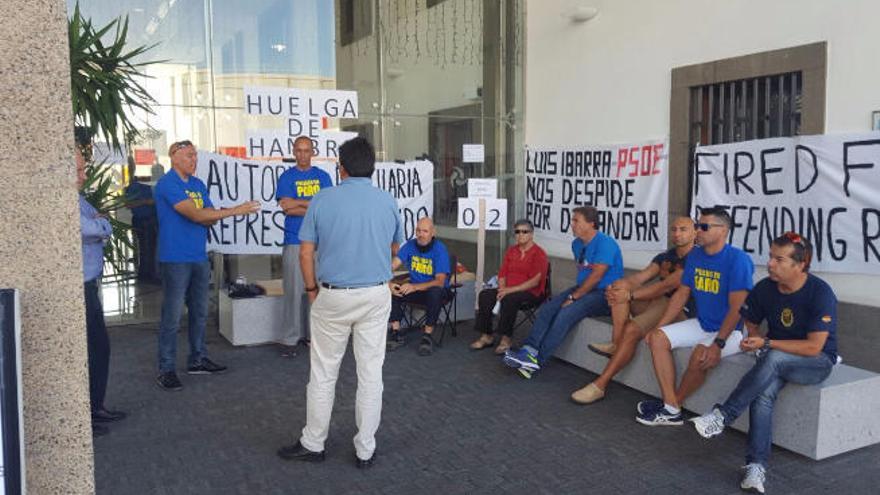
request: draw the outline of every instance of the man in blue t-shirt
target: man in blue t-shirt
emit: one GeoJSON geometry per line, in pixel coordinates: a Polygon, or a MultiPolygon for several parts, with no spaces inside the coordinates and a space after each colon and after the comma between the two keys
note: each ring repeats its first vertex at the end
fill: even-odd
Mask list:
{"type": "Polygon", "coordinates": [[[657,326],[646,338],[651,349],[655,371],[663,399],[643,401],[637,405],[637,421],[648,426],[683,424],[681,409],[684,400],[701,386],[709,370],[717,365],[721,358],[740,352],[739,344],[742,339],[739,310],[753,284],[753,263],[745,252],[726,243],[732,222],[728,213],[721,207],[702,209],[697,228],[697,246],[688,254],[679,287],[672,296],[665,312],[657,326]],[[677,389],[675,385],[675,367],[672,350],[681,347],[694,347],[689,364],[677,389]],[[698,317],[672,324],[691,296],[694,300],[698,317]]]}
{"type": "Polygon", "coordinates": [[[389,318],[391,329],[386,350],[393,350],[404,344],[400,331],[400,322],[404,315],[403,306],[406,302],[424,305],[426,314],[423,334],[418,349],[419,355],[426,356],[433,354],[434,344],[432,333],[439,316],[442,306],[450,296],[448,288],[451,271],[449,255],[445,246],[440,240],[435,238],[436,230],[431,218],[425,217],[418,221],[415,232],[415,237],[402,246],[392,261],[392,271],[404,265],[409,273],[409,281],[402,284],[392,282],[392,310],[389,318]]]}
{"type": "Polygon", "coordinates": [[[610,315],[604,289],[624,275],[621,251],[615,240],[598,230],[599,211],[593,206],[583,206],[572,209],[571,227],[575,237],[572,243],[572,251],[578,269],[576,285],[555,296],[541,306],[529,335],[520,349],[507,351],[504,358],[505,364],[518,370],[523,377],[530,378],[547,362],[572,328],[585,317],[610,315]]]}
{"type": "Polygon", "coordinates": [[[151,283],[159,281],[156,253],[158,230],[157,215],[151,186],[140,181],[136,176],[136,164],[130,157],[128,166],[130,183],[126,188],[124,192],[126,207],[131,210],[133,230],[135,234],[137,243],[137,279],[151,283]]]}
{"type": "Polygon", "coordinates": [[[324,171],[311,165],[311,160],[314,155],[311,138],[302,135],[294,141],[293,151],[297,164],[282,173],[278,180],[276,198],[285,215],[284,230],[284,245],[282,255],[284,302],[284,316],[282,322],[282,333],[281,344],[287,347],[281,356],[293,356],[292,348],[301,340],[309,340],[309,305],[299,267],[299,259],[300,247],[299,230],[312,197],[320,191],[333,186],[331,177],[324,171]]]}
{"type": "Polygon", "coordinates": [[[725,426],[732,424],[748,407],[750,412],[749,439],[745,470],[741,483],[743,489],[764,492],[765,472],[771,448],[773,406],[779,391],[789,382],[807,385],[819,383],[827,378],[837,360],[837,300],[831,287],[824,281],[808,272],[813,249],[808,240],[793,232],[787,232],[772,242],[767,265],[769,276],[758,283],[749,295],[740,311],[749,335],[739,346],[745,352],[756,351],[757,363],[742,379],[724,403],[716,406],[710,413],[693,420],[696,429],[705,439],[721,434],[725,426]],[[766,320],[768,328],[766,337],[761,335],[759,325],[766,320]]]}
{"type": "Polygon", "coordinates": [[[191,141],[180,141],[171,144],[168,153],[173,168],[158,181],[155,190],[155,201],[159,224],[159,257],[163,291],[163,298],[158,336],[158,386],[165,390],[180,390],[182,385],[176,374],[176,357],[177,335],[184,302],[188,310],[188,336],[190,349],[187,374],[210,374],[223,372],[227,369],[207,358],[205,346],[205,329],[207,314],[210,267],[206,252],[207,230],[209,226],[226,217],[251,214],[259,211],[260,205],[258,201],[249,201],[227,209],[214,209],[205,184],[194,175],[197,163],[197,150],[191,141]]]}

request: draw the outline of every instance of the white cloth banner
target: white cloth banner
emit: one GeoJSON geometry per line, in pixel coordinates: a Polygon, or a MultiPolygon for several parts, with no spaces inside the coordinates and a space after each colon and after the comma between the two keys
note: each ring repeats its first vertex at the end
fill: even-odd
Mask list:
{"type": "Polygon", "coordinates": [[[815,249],[811,270],[844,273],[880,274],[880,146],[880,132],[859,134],[821,135],[768,139],[699,147],[695,156],[693,209],[719,205],[726,207],[732,218],[731,242],[751,255],[755,263],[766,264],[772,239],[787,231],[795,231],[810,239],[815,249]]]}
{"type": "MultiPolygon", "coordinates": [[[[278,177],[293,164],[247,160],[199,150],[196,176],[206,184],[209,196],[215,207],[230,207],[245,201],[255,200],[260,202],[262,207],[260,212],[243,217],[229,217],[218,222],[208,230],[208,250],[228,254],[280,254],[283,243],[283,228],[285,217],[275,199],[278,177]]],[[[389,192],[397,201],[406,238],[413,238],[416,222],[423,217],[433,217],[433,163],[426,160],[403,162],[377,162],[372,181],[376,186],[389,192]]],[[[313,165],[326,171],[337,184],[339,179],[335,162],[315,161],[313,165]]]]}
{"type": "Polygon", "coordinates": [[[525,156],[526,170],[526,217],[534,223],[537,233],[554,240],[571,241],[570,229],[571,211],[576,206],[595,206],[600,212],[599,230],[615,238],[623,250],[661,251],[667,248],[668,148],[666,140],[650,140],[642,142],[616,145],[590,145],[567,147],[532,146],[526,148],[525,156]]]}

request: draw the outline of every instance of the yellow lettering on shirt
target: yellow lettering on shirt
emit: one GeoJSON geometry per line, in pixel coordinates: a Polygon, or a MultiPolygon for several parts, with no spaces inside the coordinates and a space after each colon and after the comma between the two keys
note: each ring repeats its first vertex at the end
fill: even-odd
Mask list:
{"type": "Polygon", "coordinates": [[[720,290],[720,283],[721,273],[716,271],[708,270],[701,268],[695,268],[694,277],[694,290],[704,292],[708,292],[714,294],[718,294],[720,290]]]}
{"type": "Polygon", "coordinates": [[[297,194],[297,196],[302,197],[312,197],[320,191],[320,181],[316,179],[297,181],[295,183],[297,194]]]}
{"type": "Polygon", "coordinates": [[[418,256],[412,256],[410,264],[410,270],[413,272],[425,275],[433,275],[433,267],[431,258],[426,258],[418,256]]]}
{"type": "Polygon", "coordinates": [[[186,193],[193,202],[198,209],[202,209],[204,206],[204,200],[202,196],[201,192],[195,191],[185,191],[186,193]]]}

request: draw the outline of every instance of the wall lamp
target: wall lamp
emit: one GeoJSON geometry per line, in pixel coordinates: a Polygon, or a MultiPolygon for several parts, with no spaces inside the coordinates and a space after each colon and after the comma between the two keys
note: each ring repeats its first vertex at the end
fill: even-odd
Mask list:
{"type": "Polygon", "coordinates": [[[570,20],[575,23],[581,23],[586,22],[592,19],[598,15],[598,9],[594,7],[579,6],[573,9],[573,10],[569,15],[570,20]]]}

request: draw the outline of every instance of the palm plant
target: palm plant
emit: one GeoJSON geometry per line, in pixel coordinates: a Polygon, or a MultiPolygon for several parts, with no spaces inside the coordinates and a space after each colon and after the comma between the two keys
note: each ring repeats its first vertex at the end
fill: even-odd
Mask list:
{"type": "MultiPolygon", "coordinates": [[[[91,21],[83,17],[77,3],[68,24],[70,55],[72,104],[75,124],[87,130],[89,136],[101,136],[114,150],[121,151],[138,138],[140,133],[130,114],[138,109],[153,115],[152,106],[156,102],[138,80],[147,77],[142,71],[148,66],[162,61],[139,62],[135,60],[157,45],[141,46],[127,50],[128,17],[120,17],[99,28],[95,27],[91,21]]],[[[103,213],[110,213],[124,206],[124,199],[119,193],[111,168],[104,163],[93,163],[91,149],[83,149],[83,155],[88,162],[85,181],[82,190],[87,200],[103,213]]],[[[131,226],[108,214],[113,228],[112,236],[105,247],[105,262],[111,265],[118,276],[129,273],[127,260],[133,246],[130,237],[131,226]]]]}

